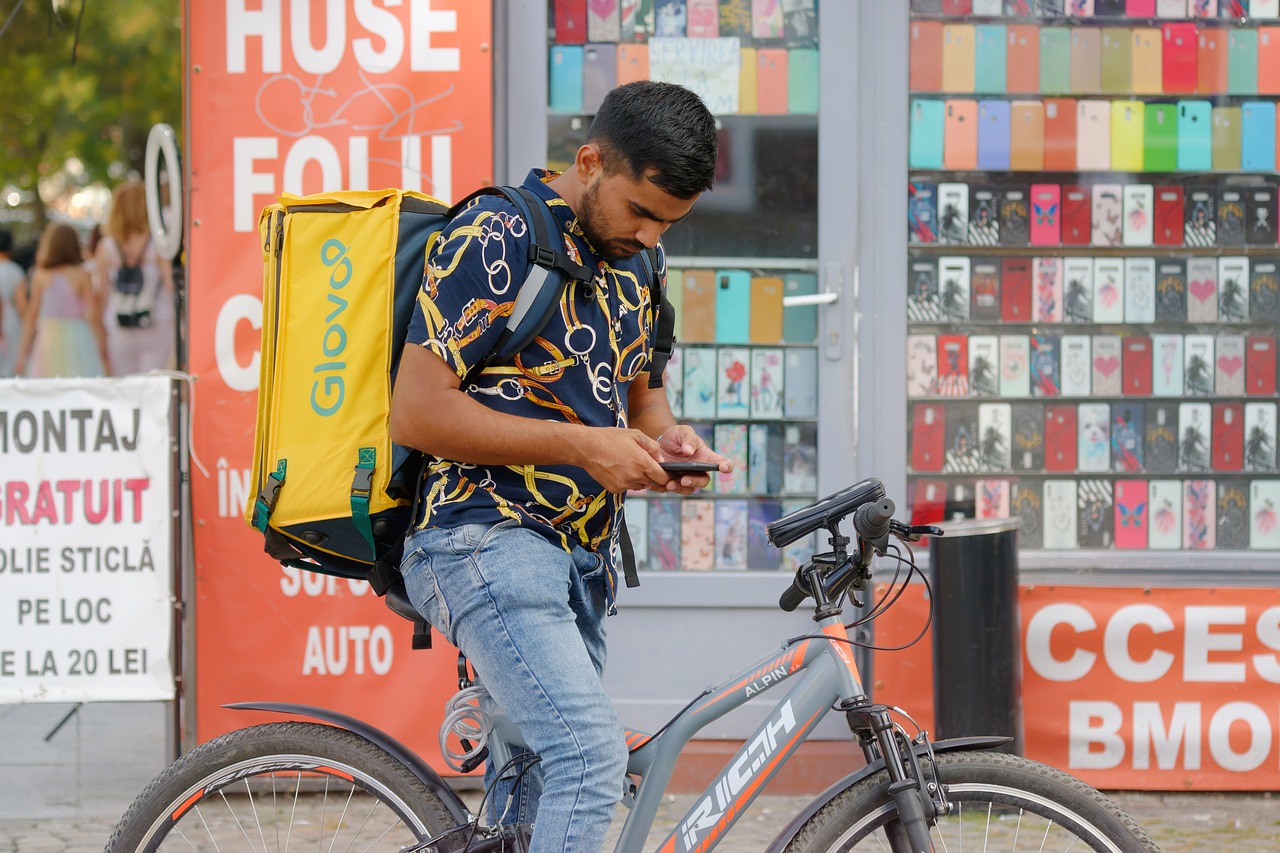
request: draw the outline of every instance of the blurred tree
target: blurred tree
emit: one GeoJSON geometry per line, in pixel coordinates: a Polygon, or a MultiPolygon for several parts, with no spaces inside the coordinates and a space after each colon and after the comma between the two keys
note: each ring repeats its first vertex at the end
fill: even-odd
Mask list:
{"type": "Polygon", "coordinates": [[[83,181],[117,182],[132,170],[142,172],[147,134],[154,123],[164,121],[179,129],[182,125],[181,0],[0,0],[0,152],[0,184],[11,183],[32,194],[37,229],[42,229],[47,220],[46,201],[39,192],[40,183],[61,170],[72,157],[83,165],[83,181]]]}

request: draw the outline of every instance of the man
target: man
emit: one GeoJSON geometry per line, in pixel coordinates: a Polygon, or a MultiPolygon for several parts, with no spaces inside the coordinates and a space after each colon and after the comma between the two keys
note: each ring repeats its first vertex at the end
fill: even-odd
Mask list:
{"type": "Polygon", "coordinates": [[[604,100],[571,168],[560,175],[532,172],[523,184],[546,201],[561,225],[567,253],[594,274],[590,283],[571,282],[542,334],[510,364],[493,364],[465,389],[460,380],[492,351],[504,317],[526,272],[530,233],[513,206],[499,197],[484,196],[448,225],[433,251],[398,373],[391,414],[392,440],[435,456],[422,485],[424,516],[406,543],[403,572],[414,606],[473,663],[489,692],[541,759],[517,789],[511,809],[500,794],[495,810],[510,823],[536,819],[531,851],[598,850],[623,788],[626,754],[621,728],[599,681],[605,657],[604,615],[613,612],[618,575],[614,563],[623,495],[632,488],[689,494],[708,483],[708,474],[668,476],[661,460],[710,461],[729,473],[732,463],[708,449],[690,426],[676,424],[663,389],[648,387],[648,331],[656,308],[636,255],[689,213],[698,197],[712,186],[716,159],[715,120],[695,93],[676,85],[643,81],[614,89],[604,100]]]}

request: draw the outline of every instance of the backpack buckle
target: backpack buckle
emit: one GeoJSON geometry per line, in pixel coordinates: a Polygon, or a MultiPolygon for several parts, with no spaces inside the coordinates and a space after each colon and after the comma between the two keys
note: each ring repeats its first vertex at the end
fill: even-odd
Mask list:
{"type": "Polygon", "coordinates": [[[368,495],[372,490],[372,480],[374,469],[370,467],[356,466],[353,478],[351,490],[353,494],[357,494],[368,495]]]}

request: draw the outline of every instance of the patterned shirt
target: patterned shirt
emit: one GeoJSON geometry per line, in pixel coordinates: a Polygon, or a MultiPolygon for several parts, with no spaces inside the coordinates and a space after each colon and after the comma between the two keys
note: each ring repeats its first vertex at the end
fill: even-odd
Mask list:
{"type": "MultiPolygon", "coordinates": [[[[546,201],[561,227],[567,254],[594,273],[591,283],[570,282],[564,289],[559,307],[536,339],[509,363],[493,363],[464,392],[493,410],[529,418],[595,426],[627,428],[626,400],[631,383],[646,373],[649,362],[648,339],[653,316],[652,299],[636,259],[611,265],[589,245],[571,209],[545,182],[556,175],[534,169],[522,184],[546,201]]],[[[529,229],[512,204],[500,196],[479,197],[444,229],[428,256],[425,277],[406,342],[428,347],[463,377],[492,352],[528,269],[529,229]]],[[[611,610],[616,581],[614,550],[621,497],[607,492],[584,470],[575,466],[479,465],[433,459],[422,483],[423,527],[449,527],[467,523],[492,524],[509,518],[538,531],[570,550],[575,544],[602,554],[609,571],[609,598],[611,610]]],[[[665,259],[659,247],[658,274],[665,276],[665,259]]]]}

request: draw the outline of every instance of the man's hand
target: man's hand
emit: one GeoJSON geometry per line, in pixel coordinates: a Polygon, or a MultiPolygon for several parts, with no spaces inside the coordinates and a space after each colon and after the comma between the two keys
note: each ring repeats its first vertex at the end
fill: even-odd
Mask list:
{"type": "Polygon", "coordinates": [[[657,464],[662,457],[659,443],[639,430],[596,427],[583,429],[583,456],[581,467],[607,491],[617,493],[640,489],[664,489],[669,475],[657,464]]]}
{"type": "MultiPolygon", "coordinates": [[[[733,464],[729,459],[713,452],[690,425],[678,424],[664,431],[658,442],[662,460],[708,462],[717,463],[720,473],[729,473],[733,471],[733,464]]],[[[710,473],[685,473],[678,476],[670,475],[663,471],[663,484],[651,488],[655,491],[672,492],[688,495],[706,487],[710,481],[710,473]]]]}

